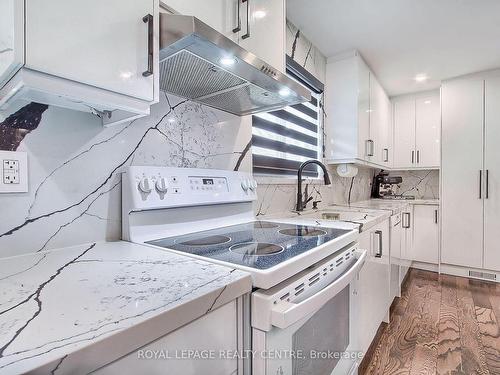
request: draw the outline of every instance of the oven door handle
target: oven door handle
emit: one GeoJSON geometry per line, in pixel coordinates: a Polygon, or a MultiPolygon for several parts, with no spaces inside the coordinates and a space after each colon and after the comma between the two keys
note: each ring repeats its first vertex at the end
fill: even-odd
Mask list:
{"type": "Polygon", "coordinates": [[[273,307],[271,314],[271,324],[276,327],[283,329],[288,327],[306,316],[318,310],[351,283],[358,273],[364,264],[367,256],[367,250],[360,250],[356,253],[360,254],[357,260],[351,268],[341,276],[334,281],[319,292],[299,303],[287,302],[283,302],[273,307]]]}

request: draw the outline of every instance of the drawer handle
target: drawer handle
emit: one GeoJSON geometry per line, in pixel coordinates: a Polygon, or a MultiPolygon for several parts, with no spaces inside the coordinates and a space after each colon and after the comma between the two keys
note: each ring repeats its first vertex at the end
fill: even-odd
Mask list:
{"type": "Polygon", "coordinates": [[[153,63],[154,57],[153,59],[154,43],[154,30],[153,25],[154,19],[152,15],[148,14],[142,18],[143,22],[148,24],[148,69],[141,74],[145,77],[150,77],[153,73],[153,63]]]}
{"type": "Polygon", "coordinates": [[[379,230],[378,230],[374,232],[378,237],[378,248],[376,254],[375,252],[375,257],[377,258],[381,258],[383,254],[383,232],[379,230]]]}

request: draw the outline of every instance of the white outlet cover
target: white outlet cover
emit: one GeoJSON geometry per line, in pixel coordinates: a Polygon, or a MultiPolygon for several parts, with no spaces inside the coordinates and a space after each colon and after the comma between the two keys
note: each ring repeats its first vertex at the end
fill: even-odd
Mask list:
{"type": "Polygon", "coordinates": [[[23,193],[28,192],[28,158],[26,152],[8,151],[0,151],[0,194],[5,193],[23,193]]]}

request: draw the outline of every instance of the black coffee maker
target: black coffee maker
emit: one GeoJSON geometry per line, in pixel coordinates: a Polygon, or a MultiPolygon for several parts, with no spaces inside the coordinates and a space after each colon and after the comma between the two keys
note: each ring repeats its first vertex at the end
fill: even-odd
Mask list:
{"type": "Polygon", "coordinates": [[[371,194],[371,198],[388,198],[393,197],[397,194],[394,193],[394,186],[402,183],[403,179],[399,176],[389,176],[389,173],[383,170],[380,173],[374,176],[372,185],[371,194]]]}

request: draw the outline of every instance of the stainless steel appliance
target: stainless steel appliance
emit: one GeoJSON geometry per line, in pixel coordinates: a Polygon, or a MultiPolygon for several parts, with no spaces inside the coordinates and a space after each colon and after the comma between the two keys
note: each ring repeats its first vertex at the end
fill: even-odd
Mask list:
{"type": "Polygon", "coordinates": [[[160,89],[165,91],[239,116],[268,111],[311,100],[310,91],[284,74],[195,17],[183,15],[160,13],[160,48],[159,55],[160,77],[160,89]]]}
{"type": "Polygon", "coordinates": [[[388,172],[382,171],[377,175],[373,177],[372,190],[371,194],[372,198],[390,198],[403,197],[395,193],[395,186],[402,183],[403,179],[399,176],[389,176],[388,172]]]}

